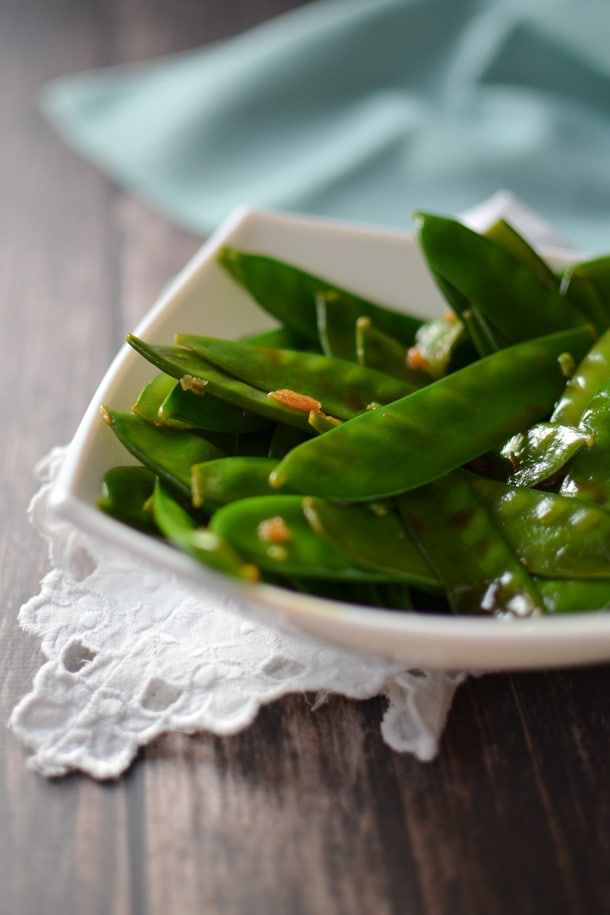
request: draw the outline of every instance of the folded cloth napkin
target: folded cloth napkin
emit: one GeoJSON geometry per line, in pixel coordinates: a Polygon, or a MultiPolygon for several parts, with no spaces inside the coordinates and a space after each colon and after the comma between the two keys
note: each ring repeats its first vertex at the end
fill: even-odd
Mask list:
{"type": "Polygon", "coordinates": [[[227,41],[162,60],[60,79],[44,91],[43,109],[69,143],[128,188],[148,199],[184,227],[206,234],[236,205],[244,204],[395,225],[407,225],[414,208],[457,213],[501,187],[511,188],[584,251],[606,250],[610,242],[610,54],[610,3],[606,0],[376,0],[318,0],[227,41]]]}

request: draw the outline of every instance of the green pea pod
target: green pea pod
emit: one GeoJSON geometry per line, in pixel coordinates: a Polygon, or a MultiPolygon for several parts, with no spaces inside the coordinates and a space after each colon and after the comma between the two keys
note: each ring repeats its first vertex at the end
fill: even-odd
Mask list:
{"type": "Polygon", "coordinates": [[[610,583],[606,580],[559,580],[537,579],[536,584],[544,600],[548,614],[565,614],[600,611],[610,609],[610,583]]]}
{"type": "Polygon", "coordinates": [[[259,581],[260,575],[256,566],[244,561],[236,551],[216,533],[200,526],[188,511],[174,499],[170,493],[161,483],[157,482],[154,491],[152,502],[153,511],[156,523],[163,534],[174,545],[213,569],[226,574],[251,581],[259,581]]]}
{"type": "Polygon", "coordinates": [[[588,322],[588,318],[556,290],[549,287],[531,266],[500,245],[454,220],[420,212],[416,217],[417,234],[424,254],[435,276],[439,276],[458,290],[473,308],[511,344],[531,338],[580,326],[588,322]]]}
{"type": "Polygon", "coordinates": [[[319,344],[316,305],[316,295],[332,291],[337,292],[342,299],[347,321],[354,325],[359,316],[368,315],[375,321],[376,325],[407,345],[411,344],[415,332],[422,322],[419,318],[378,305],[340,288],[326,280],[308,273],[296,267],[269,257],[239,251],[233,248],[225,247],[219,252],[218,261],[240,285],[244,287],[261,307],[287,327],[293,330],[314,344],[319,344]]]}
{"type": "Polygon", "coordinates": [[[554,579],[610,579],[610,513],[597,506],[559,495],[526,488],[508,486],[500,482],[470,475],[470,484],[502,533],[531,574],[554,579]]]}
{"type": "Polygon", "coordinates": [[[576,454],[568,466],[566,475],[563,480],[560,491],[564,495],[597,503],[604,506],[610,505],[610,379],[605,384],[592,399],[589,408],[584,412],[579,428],[592,439],[592,446],[576,454]]]}
{"type": "MultiPolygon", "coordinates": [[[[409,355],[410,349],[374,326],[369,316],[362,316],[357,320],[355,329],[356,357],[359,364],[385,373],[406,382],[416,390],[430,383],[431,376],[425,367],[412,367],[409,362],[409,355]]],[[[417,334],[413,345],[417,346],[417,334]]],[[[426,322],[418,333],[430,322],[426,322]]]]}
{"type": "Polygon", "coordinates": [[[453,473],[397,498],[396,503],[406,525],[428,563],[443,584],[454,613],[525,617],[544,613],[544,604],[530,576],[498,529],[486,507],[478,498],[465,474],[453,473]]]}
{"type": "Polygon", "coordinates": [[[331,430],[341,423],[343,421],[324,413],[320,410],[312,410],[309,414],[308,422],[311,427],[317,434],[322,434],[331,430]]]}
{"type": "Polygon", "coordinates": [[[158,423],[159,421],[158,411],[160,406],[175,384],[175,379],[168,375],[162,373],[157,376],[142,389],[135,403],[132,408],[132,412],[149,422],[158,423]]]}
{"type": "Polygon", "coordinates": [[[441,591],[438,579],[424,559],[406,530],[403,522],[394,505],[389,503],[343,504],[306,496],[302,503],[304,513],[313,530],[351,557],[356,563],[378,571],[401,576],[412,585],[427,591],[441,591]]]}
{"type": "Polygon", "coordinates": [[[459,313],[462,321],[468,333],[474,348],[480,357],[491,354],[510,345],[510,341],[498,332],[474,306],[470,306],[463,311],[459,313]]]}
{"type": "Polygon", "coordinates": [[[276,328],[258,333],[249,335],[242,340],[253,345],[277,348],[302,349],[311,349],[312,345],[310,341],[300,335],[284,325],[276,328]]]}
{"type": "Polygon", "coordinates": [[[560,292],[587,316],[600,332],[604,332],[610,324],[610,256],[605,256],[578,263],[564,270],[561,276],[560,292]]]}
{"type": "Polygon", "coordinates": [[[319,402],[323,411],[342,419],[347,419],[367,409],[371,402],[386,403],[409,394],[413,390],[407,383],[373,370],[345,361],[319,354],[290,350],[281,350],[250,346],[239,342],[184,334],[177,334],[176,341],[179,345],[186,346],[216,366],[264,392],[287,390],[302,394],[319,402]]]}
{"type": "Polygon", "coordinates": [[[450,282],[430,267],[432,275],[436,284],[453,311],[458,315],[467,333],[476,353],[482,357],[493,353],[509,345],[509,341],[482,315],[476,304],[469,301],[467,297],[450,282]]]}
{"type": "Polygon", "coordinates": [[[278,423],[275,427],[270,440],[266,456],[273,459],[276,463],[280,460],[291,450],[298,445],[310,438],[313,431],[311,427],[306,430],[287,425],[283,423],[278,423]]]}
{"type": "Polygon", "coordinates": [[[486,237],[513,255],[519,260],[533,270],[543,283],[551,289],[560,290],[560,280],[558,276],[540,255],[511,224],[504,219],[500,219],[490,227],[482,233],[486,237]]]}
{"type": "Polygon", "coordinates": [[[410,362],[422,366],[422,370],[432,379],[436,380],[475,360],[477,355],[470,343],[469,335],[462,321],[454,312],[450,311],[440,318],[425,323],[417,332],[413,346],[409,351],[410,362]]]}
{"type": "Polygon", "coordinates": [[[492,460],[497,475],[507,482],[522,486],[536,486],[557,477],[564,469],[569,460],[582,448],[591,446],[593,439],[584,429],[576,428],[593,397],[610,375],[610,330],[595,341],[570,377],[552,413],[548,423],[540,423],[515,435],[503,445],[496,460],[492,460]]]}
{"type": "Polygon", "coordinates": [[[310,432],[307,412],[289,407],[277,400],[272,399],[252,385],[243,382],[216,367],[191,350],[179,347],[150,344],[130,334],[126,340],[134,349],[155,366],[173,377],[180,380],[182,385],[195,391],[203,391],[242,408],[254,412],[275,422],[292,425],[310,432]]]}
{"type": "Polygon", "coordinates": [[[268,481],[269,474],[277,462],[273,458],[261,457],[227,457],[196,464],[191,469],[192,502],[196,507],[209,506],[213,508],[248,497],[273,494],[268,481]]]}
{"type": "Polygon", "coordinates": [[[568,381],[551,417],[552,422],[575,426],[579,423],[585,410],[590,404],[592,399],[602,386],[610,375],[610,329],[596,340],[580,362],[572,376],[568,381]]]}
{"type": "Polygon", "coordinates": [[[230,433],[250,433],[269,428],[271,424],[270,420],[242,407],[220,399],[205,391],[203,395],[192,390],[186,390],[172,377],[172,386],[158,407],[157,421],[164,425],[197,429],[208,431],[230,433]]]}
{"type": "Polygon", "coordinates": [[[130,526],[148,533],[158,533],[150,507],[149,502],[154,488],[155,476],[146,466],[116,466],[107,471],[102,479],[101,494],[97,501],[98,507],[104,512],[130,526]]]}
{"type": "Polygon", "coordinates": [[[303,512],[301,496],[274,496],[248,498],[225,505],[214,514],[210,522],[210,529],[232,544],[238,552],[265,572],[281,576],[356,581],[376,581],[401,580],[400,576],[387,574],[358,565],[347,554],[316,534],[311,528],[303,512]]]}
{"type": "Polygon", "coordinates": [[[134,414],[116,411],[104,406],[102,413],[102,417],[125,447],[141,462],[175,490],[190,499],[190,473],[192,465],[223,456],[221,449],[201,436],[188,430],[169,429],[152,425],[134,414]]]}
{"type": "Polygon", "coordinates": [[[532,487],[554,478],[562,471],[567,463],[579,450],[592,444],[591,436],[582,430],[573,427],[543,421],[511,437],[500,449],[501,457],[505,459],[506,472],[504,478],[505,482],[522,487],[532,487]]]}
{"type": "Polygon", "coordinates": [[[579,328],[524,342],[473,363],[389,405],[372,410],[298,446],[283,459],[272,473],[271,480],[276,489],[286,484],[312,495],[348,501],[360,501],[391,496],[422,485],[491,450],[512,435],[548,414],[565,383],[558,361],[559,356],[568,349],[579,360],[591,343],[589,328],[579,328]]]}
{"type": "Polygon", "coordinates": [[[316,319],[321,350],[325,355],[353,362],[357,361],[354,334],[355,325],[351,309],[344,308],[344,300],[340,293],[335,290],[322,292],[315,296],[316,319]]]}

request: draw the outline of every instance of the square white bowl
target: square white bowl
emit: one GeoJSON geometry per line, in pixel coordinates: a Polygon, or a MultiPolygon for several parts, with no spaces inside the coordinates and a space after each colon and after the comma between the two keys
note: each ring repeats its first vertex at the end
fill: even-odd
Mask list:
{"type": "MultiPolygon", "coordinates": [[[[93,537],[114,544],[182,578],[194,595],[224,591],[244,609],[280,625],[284,623],[336,644],[401,660],[407,665],[447,669],[486,670],[517,669],[590,663],[610,660],[610,614],[598,613],[508,621],[380,610],[312,597],[265,584],[245,584],[215,573],[170,546],[131,529],[101,512],[95,505],[104,472],[114,465],[133,461],[111,431],[99,418],[99,408],[104,402],[118,409],[129,409],[143,386],[157,371],[125,344],[110,365],[73,439],[51,495],[50,511],[93,537]]],[[[406,233],[307,217],[241,209],[234,213],[184,268],[134,332],[152,343],[172,343],[176,331],[236,338],[274,325],[216,262],[217,251],[226,245],[283,259],[383,304],[431,317],[445,308],[414,238],[406,233]]]]}

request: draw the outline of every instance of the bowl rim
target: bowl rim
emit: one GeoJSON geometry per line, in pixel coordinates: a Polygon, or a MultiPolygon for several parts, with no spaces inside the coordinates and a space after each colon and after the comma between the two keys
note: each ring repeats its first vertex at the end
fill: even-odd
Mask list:
{"type": "MultiPolygon", "coordinates": [[[[448,669],[466,669],[475,671],[544,668],[610,661],[610,613],[585,611],[573,614],[509,620],[483,617],[447,616],[417,611],[394,611],[367,607],[294,592],[270,584],[239,582],[204,566],[169,545],[130,528],[108,516],[76,494],[82,452],[97,416],[102,398],[110,383],[117,383],[136,354],[126,343],[122,345],[109,365],[88,406],[71,441],[49,495],[48,508],[50,516],[69,523],[89,537],[114,544],[141,559],[166,567],[197,593],[208,589],[229,591],[241,607],[261,614],[277,625],[294,625],[301,632],[356,651],[368,651],[420,666],[448,669]]],[[[236,208],[175,276],[133,331],[138,337],[151,333],[178,293],[197,280],[200,270],[246,224],[261,220],[289,230],[296,223],[314,231],[399,240],[413,237],[402,230],[243,206],[236,208]]],[[[543,249],[542,254],[556,261],[569,263],[565,250],[543,249]]]]}

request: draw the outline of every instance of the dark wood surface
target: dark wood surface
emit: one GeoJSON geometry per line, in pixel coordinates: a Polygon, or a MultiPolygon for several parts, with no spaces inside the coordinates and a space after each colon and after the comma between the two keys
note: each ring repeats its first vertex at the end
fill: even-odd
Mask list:
{"type": "MultiPolygon", "coordinates": [[[[382,701],[354,703],[335,698],[313,713],[305,696],[293,696],[264,709],[248,732],[229,738],[169,736],[148,747],[122,781],[101,785],[79,775],[48,782],[25,769],[26,751],[6,728],[0,729],[0,915],[152,915],[204,913],[359,913],[419,915],[515,913],[604,913],[610,911],[610,666],[587,669],[484,677],[467,683],[458,693],[437,761],[427,765],[389,751],[379,736],[382,701]]],[[[42,659],[38,643],[18,630],[18,606],[35,592],[47,565],[44,547],[25,519],[26,506],[35,487],[31,469],[52,445],[68,441],[100,377],[123,336],[200,243],[112,185],[60,143],[38,114],[35,95],[44,81],[65,72],[180,50],[232,34],[299,3],[281,0],[2,0],[0,7],[0,306],[2,310],[2,522],[0,548],[0,717],[4,723],[17,700],[26,693],[42,659]]]]}

